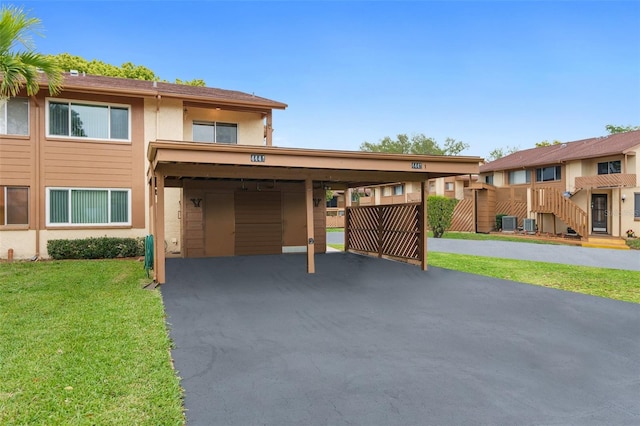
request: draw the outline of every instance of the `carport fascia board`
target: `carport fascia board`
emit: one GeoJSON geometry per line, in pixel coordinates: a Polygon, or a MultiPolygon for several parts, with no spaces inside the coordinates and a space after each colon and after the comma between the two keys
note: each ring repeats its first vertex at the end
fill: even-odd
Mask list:
{"type": "MultiPolygon", "coordinates": [[[[481,158],[464,156],[437,156],[322,150],[260,146],[207,144],[188,142],[166,141],[156,141],[149,144],[147,155],[154,172],[160,164],[210,165],[251,166],[255,173],[261,168],[296,168],[299,176],[301,169],[331,171],[335,173],[339,171],[358,172],[374,172],[371,176],[381,172],[393,172],[394,176],[386,176],[379,182],[408,181],[421,181],[436,177],[478,173],[481,158]],[[263,161],[253,161],[258,155],[263,161]]],[[[181,176],[190,176],[187,172],[181,176]]]]}

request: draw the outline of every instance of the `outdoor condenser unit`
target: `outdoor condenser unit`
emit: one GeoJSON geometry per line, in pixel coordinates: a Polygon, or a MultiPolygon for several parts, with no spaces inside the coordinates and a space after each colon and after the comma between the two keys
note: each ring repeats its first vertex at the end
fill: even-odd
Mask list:
{"type": "Polygon", "coordinates": [[[536,231],[535,219],[531,219],[525,218],[523,222],[524,231],[528,233],[535,233],[536,231]]]}
{"type": "Polygon", "coordinates": [[[516,230],[517,224],[517,217],[515,216],[503,216],[502,219],[502,231],[505,232],[513,232],[516,230]]]}

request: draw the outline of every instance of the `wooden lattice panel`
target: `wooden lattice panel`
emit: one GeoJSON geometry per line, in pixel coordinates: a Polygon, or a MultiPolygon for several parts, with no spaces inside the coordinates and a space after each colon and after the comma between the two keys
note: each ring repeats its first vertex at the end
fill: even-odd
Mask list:
{"type": "Polygon", "coordinates": [[[351,250],[378,254],[378,256],[387,256],[415,260],[420,260],[420,204],[406,204],[358,207],[347,208],[347,247],[351,250]]]}
{"type": "Polygon", "coordinates": [[[452,223],[449,230],[460,232],[475,232],[474,221],[474,211],[473,213],[474,204],[472,199],[464,199],[457,203],[453,213],[452,223]]]}

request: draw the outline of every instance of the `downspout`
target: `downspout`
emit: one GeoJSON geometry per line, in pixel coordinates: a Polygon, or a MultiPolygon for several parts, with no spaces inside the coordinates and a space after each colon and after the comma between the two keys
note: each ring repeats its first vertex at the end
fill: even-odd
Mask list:
{"type": "Polygon", "coordinates": [[[41,175],[40,171],[41,165],[41,157],[40,147],[41,143],[40,138],[41,129],[40,122],[40,106],[36,97],[32,95],[31,98],[35,106],[35,127],[30,123],[31,128],[35,128],[34,132],[35,154],[35,192],[35,201],[34,205],[35,213],[35,259],[40,258],[40,239],[41,217],[40,213],[41,211],[41,175]]]}

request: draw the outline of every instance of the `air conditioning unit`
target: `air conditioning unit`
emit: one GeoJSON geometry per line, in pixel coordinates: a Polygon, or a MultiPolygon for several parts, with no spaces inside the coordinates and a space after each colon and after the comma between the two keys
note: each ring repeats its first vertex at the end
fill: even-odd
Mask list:
{"type": "Polygon", "coordinates": [[[536,231],[535,219],[531,219],[525,218],[523,222],[524,231],[528,233],[535,233],[536,231]]]}
{"type": "Polygon", "coordinates": [[[502,231],[505,232],[513,232],[516,230],[517,226],[517,217],[515,216],[503,216],[502,219],[502,231]]]}

